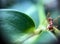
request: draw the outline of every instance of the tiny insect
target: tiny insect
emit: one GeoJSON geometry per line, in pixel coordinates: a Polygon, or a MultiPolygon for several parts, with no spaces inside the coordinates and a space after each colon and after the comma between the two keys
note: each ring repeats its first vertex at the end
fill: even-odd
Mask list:
{"type": "Polygon", "coordinates": [[[51,30],[53,29],[53,20],[50,16],[48,19],[49,25],[48,24],[48,29],[51,30]]]}
{"type": "Polygon", "coordinates": [[[57,28],[58,26],[54,26],[54,22],[56,22],[55,25],[58,21],[57,20],[59,17],[55,18],[54,20],[53,18],[50,17],[50,13],[48,12],[48,14],[47,14],[47,19],[49,24],[48,24],[47,28],[49,29],[50,31],[54,31],[53,27],[56,27],[57,28]],[[57,21],[57,22],[56,22],[57,21]]]}

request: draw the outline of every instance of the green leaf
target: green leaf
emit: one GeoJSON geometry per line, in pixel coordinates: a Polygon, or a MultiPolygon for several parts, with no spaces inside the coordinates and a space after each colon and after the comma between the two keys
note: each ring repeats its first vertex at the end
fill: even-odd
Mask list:
{"type": "Polygon", "coordinates": [[[33,21],[30,17],[25,14],[21,12],[9,10],[4,11],[6,10],[2,10],[1,12],[0,10],[1,14],[2,26],[3,29],[1,29],[1,33],[2,32],[4,37],[9,38],[7,40],[11,41],[9,40],[14,41],[22,36],[26,35],[24,34],[32,33],[34,31],[35,25],[33,21]]]}
{"type": "Polygon", "coordinates": [[[32,19],[28,16],[25,14],[21,12],[17,12],[17,11],[2,11],[2,20],[3,20],[3,23],[5,25],[5,29],[8,29],[8,30],[11,29],[11,30],[14,30],[15,29],[15,30],[19,30],[21,33],[27,32],[28,30],[32,29],[31,31],[35,30],[33,28],[35,27],[35,25],[32,19]],[[9,29],[8,28],[9,28],[9,29]]]}
{"type": "Polygon", "coordinates": [[[42,33],[40,33],[38,37],[36,39],[33,44],[52,44],[57,41],[57,39],[54,34],[49,31],[45,30],[46,31],[42,31],[42,33]]]}

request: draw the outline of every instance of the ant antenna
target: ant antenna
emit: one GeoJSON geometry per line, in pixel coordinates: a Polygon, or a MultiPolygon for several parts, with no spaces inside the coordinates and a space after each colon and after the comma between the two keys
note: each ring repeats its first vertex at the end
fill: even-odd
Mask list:
{"type": "Polygon", "coordinates": [[[50,16],[50,12],[48,12],[47,17],[48,19],[50,16]]]}

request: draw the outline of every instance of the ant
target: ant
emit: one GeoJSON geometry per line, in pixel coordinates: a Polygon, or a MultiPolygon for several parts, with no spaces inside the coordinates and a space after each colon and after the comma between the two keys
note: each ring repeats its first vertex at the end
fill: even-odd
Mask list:
{"type": "MultiPolygon", "coordinates": [[[[48,24],[47,28],[52,31],[53,27],[53,19],[50,17],[47,18],[49,25],[48,24]]],[[[49,16],[49,13],[48,14],[49,16]]]]}
{"type": "Polygon", "coordinates": [[[48,12],[48,14],[47,14],[47,20],[49,24],[48,24],[47,29],[48,29],[54,33],[54,28],[53,27],[56,27],[57,28],[58,26],[54,26],[54,22],[58,23],[57,19],[58,20],[58,18],[60,18],[60,16],[54,19],[54,21],[52,17],[50,17],[50,13],[48,12]],[[56,21],[57,21],[57,22],[56,21]]]}

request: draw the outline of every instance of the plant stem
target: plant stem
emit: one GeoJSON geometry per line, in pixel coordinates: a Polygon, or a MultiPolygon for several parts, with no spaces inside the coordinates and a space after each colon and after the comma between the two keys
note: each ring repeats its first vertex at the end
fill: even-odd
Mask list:
{"type": "Polygon", "coordinates": [[[46,28],[48,24],[45,14],[44,5],[43,0],[39,0],[37,4],[38,9],[39,21],[39,25],[37,29],[35,30],[38,31],[39,34],[40,30],[46,29],[46,28]]]}

